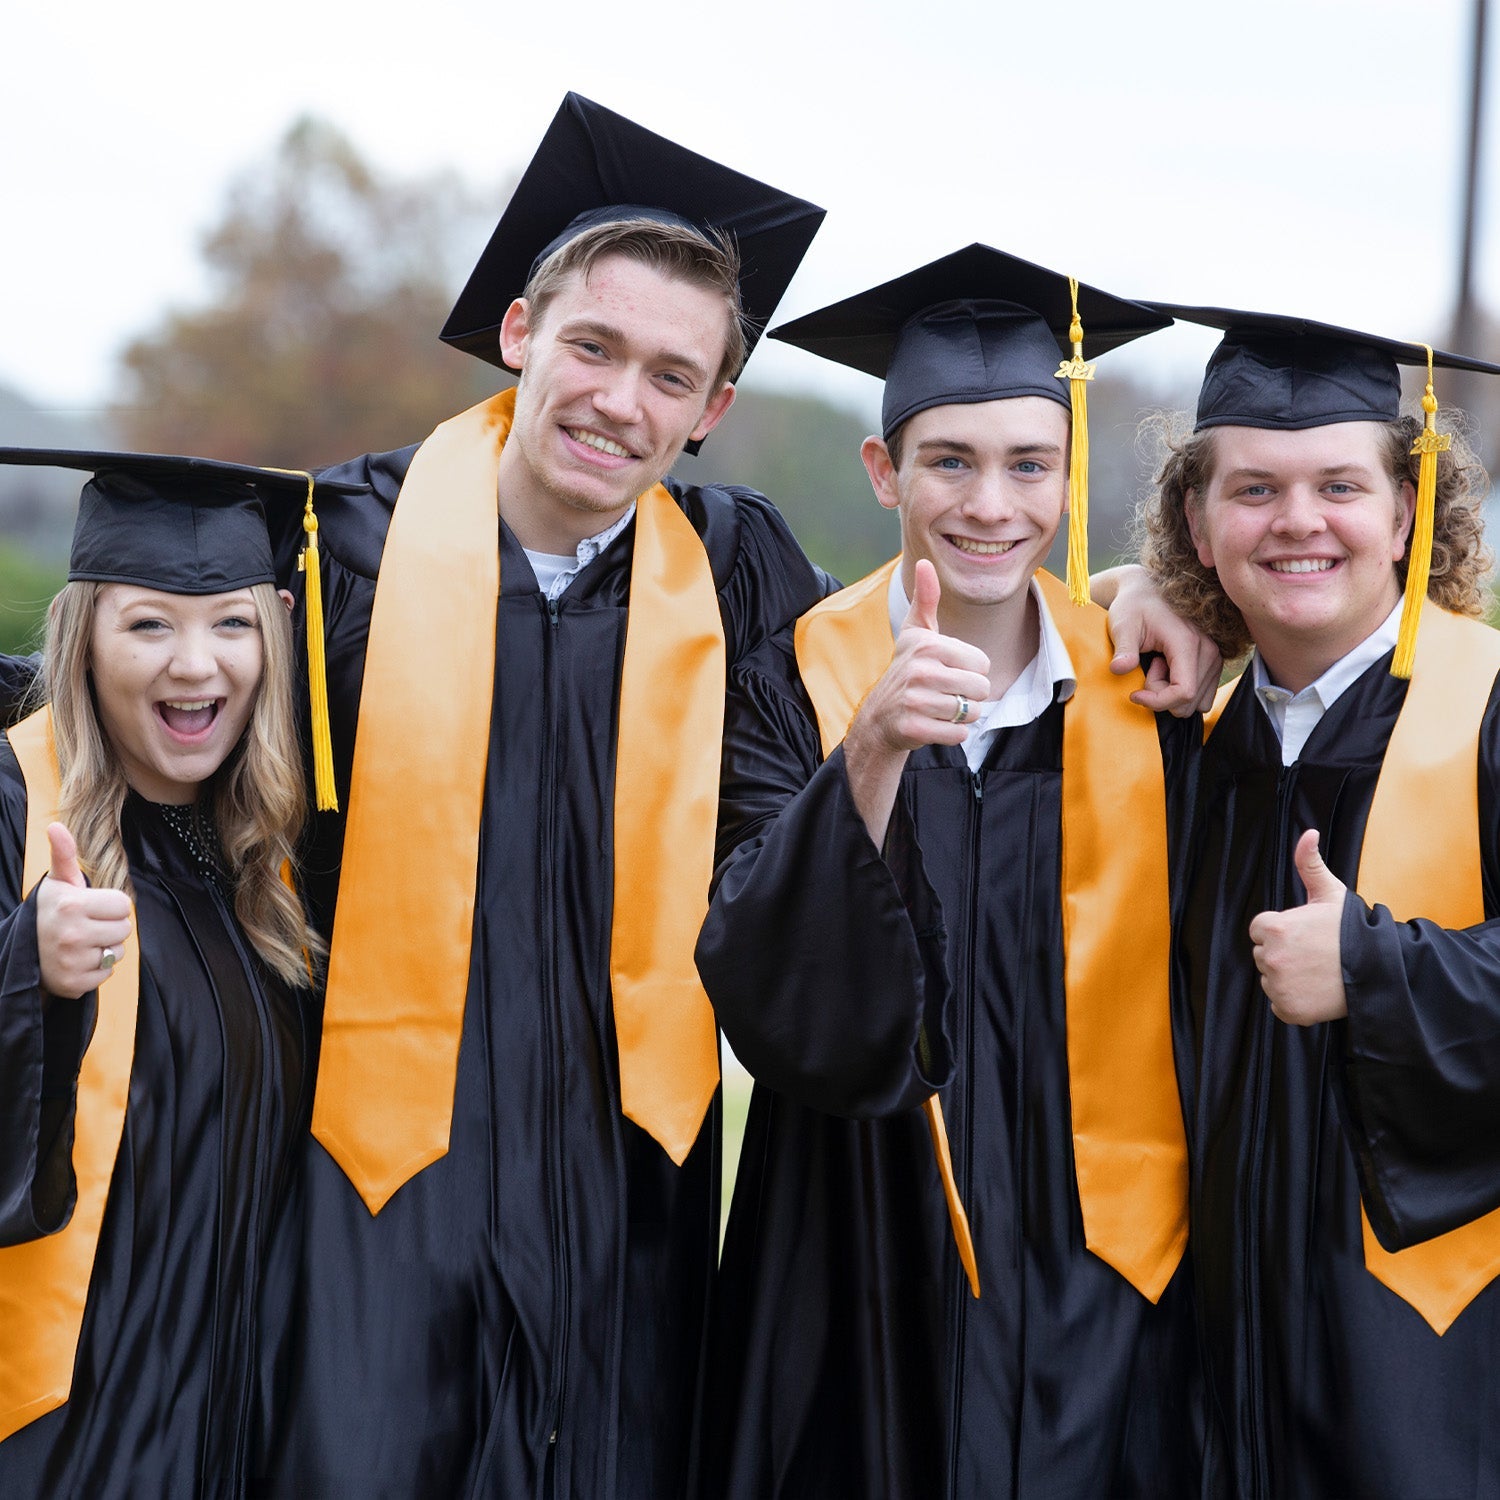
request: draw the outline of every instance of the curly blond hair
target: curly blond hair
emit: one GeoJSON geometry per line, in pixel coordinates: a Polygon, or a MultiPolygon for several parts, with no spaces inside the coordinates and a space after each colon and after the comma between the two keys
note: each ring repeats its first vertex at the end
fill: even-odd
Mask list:
{"type": "MultiPolygon", "coordinates": [[[[1153,456],[1155,484],[1138,502],[1131,531],[1141,563],[1147,568],[1170,608],[1211,638],[1228,661],[1244,655],[1252,643],[1242,615],[1222,589],[1216,571],[1201,564],[1189,525],[1189,511],[1212,480],[1216,455],[1213,427],[1193,432],[1189,413],[1155,412],[1146,417],[1138,433],[1138,446],[1153,456]]],[[[1443,608],[1465,615],[1484,616],[1489,602],[1488,583],[1495,561],[1484,539],[1481,507],[1490,479],[1467,436],[1468,418],[1451,408],[1438,413],[1439,430],[1453,433],[1452,449],[1438,455],[1432,560],[1427,597],[1443,608]]],[[[1419,458],[1410,451],[1423,424],[1420,415],[1406,414],[1383,426],[1383,466],[1394,484],[1417,483],[1419,458]]],[[[1397,580],[1405,587],[1406,558],[1396,563],[1397,580]]]]}

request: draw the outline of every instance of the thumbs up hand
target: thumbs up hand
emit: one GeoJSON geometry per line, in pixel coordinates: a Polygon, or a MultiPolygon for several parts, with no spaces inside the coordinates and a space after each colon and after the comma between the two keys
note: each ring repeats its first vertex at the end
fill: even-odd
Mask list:
{"type": "Polygon", "coordinates": [[[1320,854],[1318,830],[1307,830],[1298,841],[1293,860],[1307,892],[1307,904],[1281,912],[1262,912],[1253,919],[1249,928],[1254,960],[1275,1016],[1292,1025],[1309,1025],[1345,1017],[1348,1013],[1341,958],[1340,933],[1346,887],[1325,865],[1320,854]]]}
{"type": "Polygon", "coordinates": [[[903,754],[924,744],[962,744],[977,715],[975,707],[989,696],[989,659],[984,652],[966,642],[941,634],[938,623],[941,586],[931,561],[921,559],[915,564],[912,600],[887,671],[869,692],[851,728],[850,738],[869,737],[887,751],[903,754]]]}
{"type": "Polygon", "coordinates": [[[52,868],[37,889],[37,937],[42,985],[47,992],[57,997],[77,998],[97,988],[107,978],[131,930],[129,898],[120,890],[89,888],[78,863],[76,843],[69,829],[56,821],[48,826],[52,868]]]}
{"type": "Polygon", "coordinates": [[[915,563],[912,601],[898,637],[891,665],[866,695],[844,739],[845,764],[852,798],[876,847],[882,846],[908,752],[925,744],[962,744],[976,716],[975,706],[989,697],[989,659],[983,651],[961,640],[942,635],[937,624],[941,587],[932,562],[921,558],[915,563]]]}

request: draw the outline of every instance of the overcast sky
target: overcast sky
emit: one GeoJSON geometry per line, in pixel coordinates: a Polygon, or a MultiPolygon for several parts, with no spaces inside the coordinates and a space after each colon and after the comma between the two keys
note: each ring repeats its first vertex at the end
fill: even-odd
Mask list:
{"type": "MultiPolygon", "coordinates": [[[[324,0],[266,0],[226,7],[199,0],[7,0],[0,26],[8,69],[1,100],[0,379],[56,409],[91,409],[109,396],[116,350],[172,304],[190,305],[205,293],[197,246],[236,170],[266,155],[292,118],[311,110],[333,121],[380,167],[403,174],[451,166],[487,190],[523,165],[567,88],[573,88],[687,145],[827,206],[830,216],[780,310],[792,317],[979,238],[1119,293],[1298,313],[1404,338],[1443,342],[1454,288],[1472,0],[1263,0],[1237,7],[1208,0],[872,0],[833,8],[810,0],[769,0],[752,7],[563,0],[529,7],[468,0],[348,4],[324,0]]],[[[815,388],[870,406],[875,385],[791,349],[766,346],[751,367],[751,382],[815,388]]],[[[1121,356],[1164,380],[1199,371],[1213,336],[1179,327],[1121,356]]],[[[1500,203],[1493,192],[1481,223],[1481,295],[1500,305],[1500,203]]],[[[1491,100],[1486,176],[1500,174],[1500,101],[1491,100]]]]}

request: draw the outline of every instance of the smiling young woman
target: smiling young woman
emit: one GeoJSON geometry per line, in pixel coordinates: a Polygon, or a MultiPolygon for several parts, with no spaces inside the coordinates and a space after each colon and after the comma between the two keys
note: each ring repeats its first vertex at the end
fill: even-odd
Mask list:
{"type": "Polygon", "coordinates": [[[307,480],[193,461],[115,455],[4,454],[8,460],[89,467],[67,584],[52,604],[37,709],[0,743],[0,1246],[0,1493],[34,1496],[243,1494],[256,1395],[278,1348],[278,1295],[265,1270],[284,1222],[290,1163],[310,1111],[312,1016],[308,993],[323,950],[286,875],[308,812],[293,708],[292,630],[286,602],[274,586],[262,499],[304,500],[307,480]]]}

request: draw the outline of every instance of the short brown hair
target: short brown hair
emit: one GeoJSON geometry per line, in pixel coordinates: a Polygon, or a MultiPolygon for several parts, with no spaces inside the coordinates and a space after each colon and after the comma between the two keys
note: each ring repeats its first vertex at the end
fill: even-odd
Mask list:
{"type": "Polygon", "coordinates": [[[705,233],[688,226],[639,217],[591,226],[563,244],[534,271],[523,293],[533,325],[541,320],[547,306],[570,276],[579,271],[586,280],[594,265],[607,256],[618,255],[671,277],[722,296],[726,313],[725,351],[713,384],[714,392],[737,376],[747,357],[747,341],[739,290],[740,258],[736,244],[728,234],[716,229],[705,233]]]}
{"type": "MultiPolygon", "coordinates": [[[[1144,419],[1137,442],[1155,453],[1158,466],[1154,485],[1137,506],[1132,530],[1139,556],[1173,611],[1205,632],[1229,661],[1246,653],[1252,642],[1241,613],[1224,592],[1216,572],[1200,563],[1189,526],[1188,505],[1197,503],[1213,477],[1216,455],[1213,427],[1192,432],[1187,414],[1156,412],[1144,419]]],[[[1439,413],[1439,430],[1454,433],[1451,450],[1439,454],[1431,568],[1426,596],[1444,609],[1471,616],[1484,616],[1488,602],[1487,582],[1495,560],[1484,540],[1481,506],[1489,485],[1488,475],[1466,436],[1467,417],[1454,409],[1439,413]]],[[[1417,482],[1419,458],[1410,451],[1423,423],[1419,416],[1405,414],[1382,426],[1384,469],[1395,486],[1417,482]]],[[[1396,563],[1397,580],[1405,587],[1407,560],[1396,563]]]]}

